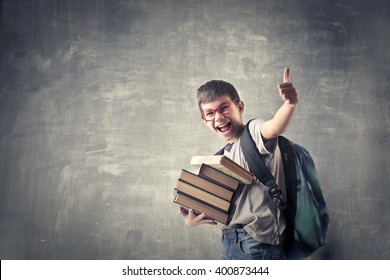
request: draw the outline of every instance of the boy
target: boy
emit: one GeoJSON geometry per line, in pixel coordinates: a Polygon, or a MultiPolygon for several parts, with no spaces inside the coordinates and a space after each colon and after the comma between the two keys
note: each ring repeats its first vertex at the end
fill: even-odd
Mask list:
{"type": "MultiPolygon", "coordinates": [[[[233,209],[228,225],[222,229],[222,259],[283,259],[283,254],[279,245],[279,239],[285,227],[285,222],[284,218],[268,196],[268,188],[257,180],[255,182],[240,189],[234,197],[232,204],[233,209]]],[[[199,88],[197,94],[198,103],[203,121],[212,131],[228,143],[223,153],[247,169],[248,165],[242,153],[240,146],[240,136],[245,126],[242,116],[244,109],[244,104],[234,87],[227,82],[214,80],[206,83],[199,88]]],[[[266,164],[274,176],[280,189],[285,193],[284,172],[279,149],[277,145],[277,136],[283,133],[287,128],[292,119],[298,103],[298,93],[289,79],[289,68],[285,67],[283,83],[278,85],[278,90],[284,102],[272,119],[267,121],[253,120],[249,126],[249,130],[261,154],[266,155],[266,164]]],[[[184,217],[186,225],[195,226],[203,224],[216,224],[216,222],[208,218],[203,214],[195,215],[192,209],[187,211],[180,206],[179,213],[184,217]]]]}

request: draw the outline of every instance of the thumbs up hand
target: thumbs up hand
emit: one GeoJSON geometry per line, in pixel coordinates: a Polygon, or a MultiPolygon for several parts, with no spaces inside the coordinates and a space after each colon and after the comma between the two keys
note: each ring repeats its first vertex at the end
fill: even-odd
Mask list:
{"type": "Polygon", "coordinates": [[[297,103],[298,105],[298,94],[295,88],[291,82],[290,81],[290,71],[289,67],[285,67],[284,72],[283,83],[279,84],[278,87],[279,93],[283,100],[284,100],[285,104],[292,106],[296,106],[297,103]]]}
{"type": "Polygon", "coordinates": [[[278,110],[275,114],[274,117],[264,123],[261,127],[261,134],[264,139],[272,139],[285,132],[287,128],[293,117],[294,112],[298,103],[298,94],[292,83],[290,83],[290,70],[287,66],[284,70],[284,74],[283,83],[279,84],[278,87],[280,95],[284,101],[284,103],[278,110]]]}

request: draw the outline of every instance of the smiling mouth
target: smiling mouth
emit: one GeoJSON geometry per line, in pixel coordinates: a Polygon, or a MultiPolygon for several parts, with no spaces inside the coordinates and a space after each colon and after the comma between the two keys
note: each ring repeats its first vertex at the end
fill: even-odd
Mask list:
{"type": "Polygon", "coordinates": [[[231,126],[231,122],[229,122],[227,123],[216,127],[217,130],[223,133],[224,133],[230,130],[231,126]]]}

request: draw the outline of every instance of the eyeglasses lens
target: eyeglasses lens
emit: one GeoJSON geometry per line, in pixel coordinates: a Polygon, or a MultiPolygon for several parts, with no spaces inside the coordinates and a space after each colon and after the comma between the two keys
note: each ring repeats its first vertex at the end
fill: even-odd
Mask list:
{"type": "Polygon", "coordinates": [[[219,113],[224,115],[228,113],[230,108],[231,102],[221,103],[216,109],[211,110],[211,109],[204,112],[204,117],[206,121],[210,121],[214,120],[216,112],[218,111],[219,113]]]}

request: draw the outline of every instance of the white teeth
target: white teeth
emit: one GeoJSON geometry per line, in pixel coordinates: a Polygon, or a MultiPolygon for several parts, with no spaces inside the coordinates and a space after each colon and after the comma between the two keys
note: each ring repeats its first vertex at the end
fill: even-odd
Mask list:
{"type": "Polygon", "coordinates": [[[222,125],[216,126],[216,130],[217,129],[222,132],[226,132],[231,123],[229,122],[227,123],[222,125]]]}

